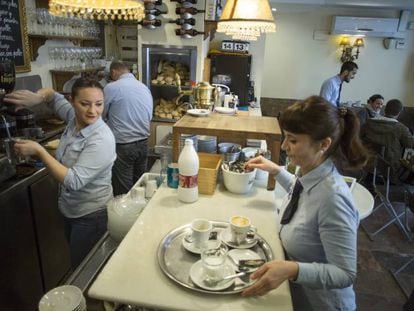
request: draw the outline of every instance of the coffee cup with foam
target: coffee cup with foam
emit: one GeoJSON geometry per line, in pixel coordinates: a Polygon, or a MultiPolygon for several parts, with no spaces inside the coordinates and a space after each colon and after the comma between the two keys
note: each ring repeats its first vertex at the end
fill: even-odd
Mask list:
{"type": "Polygon", "coordinates": [[[254,235],[257,231],[257,229],[253,226],[252,225],[250,220],[248,217],[240,215],[235,215],[237,216],[232,216],[230,220],[230,227],[232,242],[238,245],[245,243],[247,240],[248,235],[252,234],[254,235]]]}

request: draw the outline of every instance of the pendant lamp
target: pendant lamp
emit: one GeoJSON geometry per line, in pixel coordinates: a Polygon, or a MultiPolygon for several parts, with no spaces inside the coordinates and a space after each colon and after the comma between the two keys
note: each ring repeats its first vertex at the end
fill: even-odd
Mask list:
{"type": "Polygon", "coordinates": [[[268,0],[227,0],[217,27],[217,31],[228,35],[237,40],[256,40],[263,33],[274,32],[276,31],[276,27],[270,6],[268,0]]]}
{"type": "Polygon", "coordinates": [[[140,21],[145,16],[144,11],[144,6],[141,0],[49,0],[49,10],[51,14],[60,16],[69,17],[73,16],[88,19],[109,20],[107,19],[116,20],[114,19],[123,20],[133,20],[140,21]]]}

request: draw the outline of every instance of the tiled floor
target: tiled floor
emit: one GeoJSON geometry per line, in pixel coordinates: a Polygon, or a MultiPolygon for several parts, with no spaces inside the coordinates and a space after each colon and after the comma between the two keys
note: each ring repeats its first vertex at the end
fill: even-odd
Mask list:
{"type": "MultiPolygon", "coordinates": [[[[394,223],[386,229],[374,237],[374,241],[370,240],[364,229],[360,226],[358,234],[358,275],[355,287],[358,310],[362,311],[367,310],[374,310],[378,311],[387,310],[401,310],[407,298],[403,291],[394,278],[391,271],[395,271],[414,256],[414,241],[408,242],[394,223]]],[[[389,219],[387,212],[383,209],[371,215],[366,219],[362,221],[362,225],[372,233],[389,219]]],[[[403,284],[409,294],[414,288],[414,261],[408,267],[398,274],[400,280],[403,284]]],[[[414,215],[409,212],[409,223],[413,228],[414,220],[414,215]]]]}

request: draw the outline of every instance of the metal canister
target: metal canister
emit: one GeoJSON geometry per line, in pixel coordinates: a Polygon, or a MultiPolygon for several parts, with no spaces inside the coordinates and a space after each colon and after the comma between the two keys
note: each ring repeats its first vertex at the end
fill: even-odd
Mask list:
{"type": "Polygon", "coordinates": [[[168,187],[173,188],[178,188],[179,180],[179,174],[178,163],[170,163],[167,168],[167,183],[168,187]]]}

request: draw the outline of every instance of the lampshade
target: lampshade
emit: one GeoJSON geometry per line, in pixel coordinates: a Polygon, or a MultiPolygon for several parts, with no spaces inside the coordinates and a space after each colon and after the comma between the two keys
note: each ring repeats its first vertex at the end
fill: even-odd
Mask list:
{"type": "Polygon", "coordinates": [[[49,0],[49,10],[51,14],[61,16],[75,16],[85,18],[103,20],[113,19],[135,20],[140,21],[145,16],[144,11],[144,6],[141,0],[49,0]]]}
{"type": "Polygon", "coordinates": [[[256,40],[262,33],[275,32],[276,28],[270,6],[268,0],[227,0],[218,24],[217,31],[232,36],[233,39],[248,40],[256,40]]]}
{"type": "Polygon", "coordinates": [[[354,43],[354,46],[357,47],[364,47],[364,42],[363,38],[357,38],[354,43]]]}
{"type": "Polygon", "coordinates": [[[342,46],[347,47],[345,46],[350,46],[350,42],[349,37],[342,37],[340,42],[339,45],[342,46]]]}

